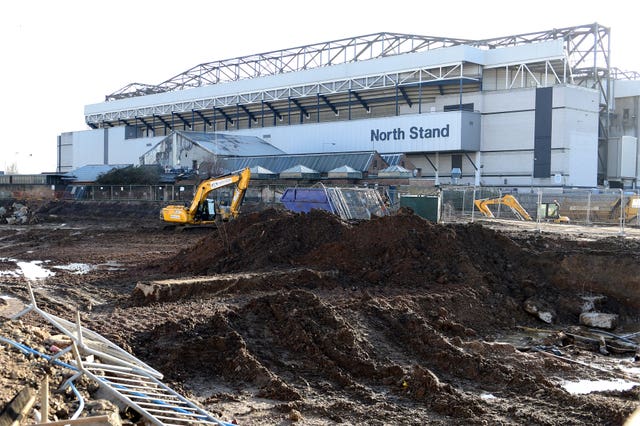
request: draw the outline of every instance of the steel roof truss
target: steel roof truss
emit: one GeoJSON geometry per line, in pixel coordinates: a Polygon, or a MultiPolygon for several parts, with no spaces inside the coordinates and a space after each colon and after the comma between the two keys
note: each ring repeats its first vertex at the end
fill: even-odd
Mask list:
{"type": "Polygon", "coordinates": [[[368,104],[357,92],[353,91],[351,93],[362,106],[366,111],[368,113],[370,113],[371,110],[368,104]]]}
{"type": "Polygon", "coordinates": [[[206,125],[212,126],[212,125],[211,121],[204,116],[200,110],[193,110],[191,111],[195,112],[206,125]]]}
{"type": "Polygon", "coordinates": [[[254,114],[244,105],[243,104],[239,104],[239,107],[246,113],[250,120],[254,121],[252,122],[256,122],[258,121],[254,114]]]}
{"type": "Polygon", "coordinates": [[[339,114],[339,113],[337,109],[329,100],[325,95],[318,95],[323,101],[332,111],[337,117],[339,114]]]}
{"type": "Polygon", "coordinates": [[[311,117],[310,116],[307,110],[298,100],[294,98],[290,98],[291,102],[298,107],[298,108],[303,115],[307,118],[311,117]]]}

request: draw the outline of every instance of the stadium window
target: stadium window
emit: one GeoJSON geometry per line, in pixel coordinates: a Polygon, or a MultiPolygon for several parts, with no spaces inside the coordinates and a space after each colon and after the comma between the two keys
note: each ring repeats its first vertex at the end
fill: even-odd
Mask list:
{"type": "Polygon", "coordinates": [[[451,160],[452,168],[460,168],[458,169],[462,170],[462,155],[458,155],[453,155],[451,156],[451,160]]]}

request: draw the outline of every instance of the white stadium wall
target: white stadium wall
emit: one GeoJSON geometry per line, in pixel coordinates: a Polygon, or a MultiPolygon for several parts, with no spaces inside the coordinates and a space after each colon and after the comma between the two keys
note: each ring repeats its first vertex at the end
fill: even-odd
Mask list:
{"type": "Polygon", "coordinates": [[[86,165],[123,164],[138,164],[140,156],[151,148],[164,137],[125,139],[125,126],[111,128],[62,133],[61,138],[60,157],[62,161],[59,167],[59,172],[68,172],[86,165]]]}
{"type": "MultiPolygon", "coordinates": [[[[475,112],[459,111],[441,112],[445,106],[460,104],[459,95],[440,96],[431,104],[423,104],[422,114],[417,114],[417,106],[403,108],[400,115],[380,118],[363,118],[346,121],[285,125],[226,131],[221,133],[240,134],[260,137],[283,151],[293,154],[376,150],[381,153],[404,152],[425,178],[437,178],[439,184],[451,183],[450,173],[453,155],[461,157],[463,177],[457,183],[499,186],[568,186],[591,187],[596,185],[598,129],[598,91],[579,87],[558,85],[553,87],[551,151],[551,175],[546,178],[532,178],[536,104],[536,88],[475,92],[463,95],[462,104],[472,104],[475,112]],[[434,107],[435,113],[425,106],[434,107]]],[[[110,164],[138,164],[140,157],[164,137],[125,139],[124,127],[108,128],[108,141],[104,140],[104,129],[72,133],[74,149],[73,164],[75,168],[85,164],[105,164],[105,142],[108,146],[107,159],[110,164]],[[81,144],[85,147],[76,153],[75,147],[81,144]]]]}
{"type": "Polygon", "coordinates": [[[262,138],[283,151],[293,154],[332,152],[367,151],[375,150],[382,153],[451,151],[461,149],[475,151],[480,148],[480,121],[479,114],[458,111],[396,116],[373,119],[365,119],[326,123],[308,124],[252,129],[237,130],[236,133],[255,136],[262,138]],[[463,140],[463,134],[468,136],[463,140]]]}

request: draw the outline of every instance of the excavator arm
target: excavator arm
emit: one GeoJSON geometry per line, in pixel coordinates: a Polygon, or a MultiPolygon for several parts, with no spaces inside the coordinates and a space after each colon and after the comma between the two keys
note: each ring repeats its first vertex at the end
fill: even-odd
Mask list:
{"type": "Polygon", "coordinates": [[[239,212],[239,208],[244,198],[247,189],[249,184],[250,176],[250,169],[246,168],[240,173],[236,188],[234,192],[230,207],[230,211],[231,215],[234,219],[238,216],[239,212]]]}
{"type": "Polygon", "coordinates": [[[487,217],[494,218],[492,211],[487,207],[490,205],[502,204],[508,206],[520,220],[529,221],[533,219],[517,200],[516,198],[508,194],[498,198],[481,199],[473,201],[475,205],[482,214],[487,217]]]}

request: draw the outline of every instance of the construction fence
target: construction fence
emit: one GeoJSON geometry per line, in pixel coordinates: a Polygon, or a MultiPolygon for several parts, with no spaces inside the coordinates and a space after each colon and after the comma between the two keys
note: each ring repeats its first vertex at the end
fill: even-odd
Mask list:
{"type": "Polygon", "coordinates": [[[470,221],[486,217],[476,206],[476,200],[493,200],[488,206],[495,219],[506,219],[545,222],[561,222],[560,217],[567,218],[570,224],[614,226],[640,226],[640,194],[639,190],[603,189],[582,190],[576,189],[564,190],[541,188],[533,188],[525,191],[510,189],[475,187],[466,188],[448,188],[441,191],[442,203],[441,220],[445,222],[465,220],[470,221]],[[515,198],[524,211],[528,213],[529,218],[522,218],[519,213],[506,204],[497,202],[508,195],[515,198]],[[545,214],[547,206],[557,206],[556,219],[545,214]]]}
{"type": "MultiPolygon", "coordinates": [[[[509,195],[513,196],[531,219],[524,219],[508,205],[498,202],[488,205],[495,220],[527,220],[541,222],[549,222],[554,220],[544,215],[544,206],[557,205],[558,215],[568,218],[571,224],[581,225],[625,226],[640,227],[640,190],[531,188],[525,190],[512,188],[463,187],[425,188],[406,186],[376,186],[375,187],[385,201],[390,212],[400,208],[400,198],[410,194],[427,195],[440,197],[439,221],[444,222],[472,221],[486,218],[475,205],[477,200],[497,200],[509,195]]],[[[65,192],[64,199],[94,201],[144,201],[188,203],[192,200],[197,187],[193,185],[85,185],[81,186],[69,186],[65,192]]],[[[245,194],[245,202],[267,205],[280,204],[282,195],[290,184],[252,183],[245,194]]],[[[220,189],[216,197],[222,200],[232,197],[233,187],[220,189]]]]}
{"type": "MultiPolygon", "coordinates": [[[[186,185],[69,185],[65,191],[63,199],[81,201],[139,201],[172,202],[186,203],[191,202],[197,189],[197,185],[188,184],[186,185]]],[[[246,202],[262,202],[268,204],[278,202],[287,186],[281,185],[267,185],[253,185],[247,189],[245,196],[246,202]]],[[[221,199],[231,199],[234,187],[230,187],[217,190],[216,195],[221,199]]]]}

